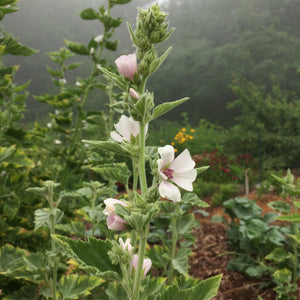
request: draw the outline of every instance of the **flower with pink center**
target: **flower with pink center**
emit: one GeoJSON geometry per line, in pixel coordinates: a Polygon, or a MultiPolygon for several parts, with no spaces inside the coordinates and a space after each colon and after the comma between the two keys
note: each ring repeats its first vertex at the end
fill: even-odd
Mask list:
{"type": "Polygon", "coordinates": [[[115,64],[116,64],[120,74],[132,80],[134,77],[135,73],[137,73],[137,58],[135,52],[134,54],[124,55],[120,56],[119,58],[115,60],[115,64]]]}
{"type": "Polygon", "coordinates": [[[159,186],[159,192],[162,198],[166,198],[175,202],[179,202],[181,199],[181,194],[178,186],[188,191],[192,191],[193,189],[192,183],[194,182],[197,176],[197,171],[194,169],[195,163],[192,159],[190,154],[188,150],[186,149],[178,156],[174,159],[174,148],[170,145],[166,145],[166,146],[158,148],[158,151],[161,157],[162,158],[157,160],[158,166],[159,174],[162,180],[159,186]]]}
{"type": "MultiPolygon", "coordinates": [[[[116,141],[121,143],[121,142],[125,141],[127,142],[131,142],[131,137],[137,137],[140,131],[140,125],[138,121],[133,120],[133,118],[122,115],[118,123],[113,125],[117,131],[118,132],[115,131],[111,132],[111,138],[116,141]]],[[[148,123],[145,128],[145,136],[147,133],[148,127],[148,123]]]]}
{"type": "Polygon", "coordinates": [[[106,216],[107,214],[107,223],[108,229],[119,231],[122,231],[126,229],[125,225],[126,223],[126,221],[116,214],[115,213],[115,204],[119,204],[123,206],[128,206],[128,204],[126,202],[119,200],[111,198],[109,198],[104,200],[106,207],[103,212],[106,216]]]}
{"type": "MultiPolygon", "coordinates": [[[[147,273],[150,269],[152,265],[152,263],[151,259],[144,259],[143,263],[144,277],[145,277],[147,273]]],[[[139,258],[137,254],[134,254],[130,263],[130,269],[131,271],[133,266],[136,271],[138,263],[138,258],[139,258]]]]}

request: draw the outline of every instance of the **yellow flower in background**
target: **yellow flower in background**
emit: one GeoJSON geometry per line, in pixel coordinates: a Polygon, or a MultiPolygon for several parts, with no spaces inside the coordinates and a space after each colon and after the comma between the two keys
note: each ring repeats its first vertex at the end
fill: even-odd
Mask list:
{"type": "Polygon", "coordinates": [[[195,131],[195,129],[191,129],[190,132],[194,133],[195,131]]]}

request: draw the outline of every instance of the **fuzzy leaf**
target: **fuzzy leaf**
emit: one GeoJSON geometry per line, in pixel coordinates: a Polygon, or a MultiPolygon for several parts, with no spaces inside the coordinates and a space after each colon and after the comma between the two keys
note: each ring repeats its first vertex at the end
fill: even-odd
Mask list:
{"type": "Polygon", "coordinates": [[[80,12],[80,17],[84,20],[93,20],[98,19],[100,15],[99,14],[97,11],[92,8],[88,8],[83,10],[80,12]]]}
{"type": "Polygon", "coordinates": [[[72,275],[63,276],[60,280],[58,287],[58,291],[60,291],[56,293],[63,298],[61,299],[78,299],[85,296],[87,296],[91,293],[89,291],[93,289],[98,286],[104,282],[104,280],[98,277],[85,275],[71,274],[72,275]]]}
{"type": "Polygon", "coordinates": [[[220,283],[222,275],[218,275],[199,282],[198,284],[193,287],[186,289],[179,289],[177,282],[173,285],[168,287],[163,293],[155,298],[155,300],[172,300],[176,299],[193,300],[209,300],[216,296],[220,283]]]}
{"type": "Polygon", "coordinates": [[[185,98],[171,102],[166,102],[157,106],[153,109],[151,120],[152,120],[163,115],[164,114],[178,106],[188,100],[189,98],[185,97],[187,98],[185,98]]]}
{"type": "Polygon", "coordinates": [[[119,45],[119,40],[115,40],[114,42],[108,41],[106,42],[105,47],[107,49],[112,51],[116,51],[119,45]]]}
{"type": "Polygon", "coordinates": [[[298,222],[296,223],[300,222],[300,214],[292,214],[294,215],[283,216],[277,217],[276,220],[278,220],[290,222],[298,222]]]}
{"type": "Polygon", "coordinates": [[[179,273],[183,274],[187,274],[188,268],[188,256],[191,255],[192,251],[188,248],[181,248],[183,249],[179,249],[174,259],[172,259],[172,264],[175,270],[176,269],[179,273]]]}
{"type": "Polygon", "coordinates": [[[72,257],[75,255],[74,259],[82,264],[82,267],[87,267],[91,270],[97,274],[100,274],[111,271],[110,275],[113,275],[113,272],[116,275],[121,273],[120,267],[112,264],[110,259],[108,253],[112,248],[112,242],[108,240],[103,241],[103,240],[93,238],[89,238],[88,243],[80,240],[75,240],[65,237],[57,235],[53,236],[59,245],[65,249],[72,257]]]}
{"type": "Polygon", "coordinates": [[[274,202],[269,202],[267,205],[274,210],[282,213],[287,214],[290,212],[291,208],[291,206],[287,203],[283,201],[272,201],[274,202]]]}
{"type": "Polygon", "coordinates": [[[113,179],[117,182],[120,182],[126,185],[127,185],[129,178],[131,174],[126,164],[124,163],[116,163],[114,164],[108,164],[106,165],[93,167],[92,170],[100,174],[105,178],[109,178],[113,179]]]}
{"type": "Polygon", "coordinates": [[[71,51],[76,54],[81,55],[89,55],[90,52],[88,48],[83,44],[78,43],[69,41],[65,39],[65,43],[69,49],[71,51]]]}
{"type": "Polygon", "coordinates": [[[181,201],[181,203],[182,203],[194,206],[203,207],[209,207],[209,204],[208,204],[200,199],[197,195],[198,194],[192,193],[185,193],[181,201]]]}
{"type": "Polygon", "coordinates": [[[150,65],[149,69],[150,73],[154,73],[162,64],[166,58],[167,58],[170,53],[172,49],[172,47],[169,47],[162,56],[158,58],[153,60],[150,65]]]}
{"type": "Polygon", "coordinates": [[[33,54],[39,52],[35,50],[27,47],[21,44],[10,34],[5,34],[5,35],[4,39],[0,40],[0,45],[5,45],[4,53],[2,54],[8,54],[25,56],[29,56],[33,54]]]}
{"type": "Polygon", "coordinates": [[[98,148],[105,151],[119,154],[126,155],[126,153],[122,148],[120,144],[115,142],[109,141],[104,141],[86,140],[82,140],[82,142],[98,148]]]}
{"type": "Polygon", "coordinates": [[[42,208],[44,209],[39,209],[34,212],[34,216],[35,230],[39,229],[37,228],[45,227],[50,228],[50,217],[53,216],[54,216],[54,220],[55,224],[59,223],[60,222],[62,218],[64,213],[60,210],[56,208],[52,209],[46,208],[42,208]]]}

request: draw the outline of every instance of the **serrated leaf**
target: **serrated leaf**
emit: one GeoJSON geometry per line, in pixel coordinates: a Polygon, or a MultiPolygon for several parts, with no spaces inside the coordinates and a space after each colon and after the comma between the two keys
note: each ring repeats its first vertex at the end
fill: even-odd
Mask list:
{"type": "Polygon", "coordinates": [[[291,215],[285,216],[280,216],[275,219],[278,220],[290,222],[298,222],[296,223],[300,222],[300,214],[295,214],[291,215]]]}
{"type": "Polygon", "coordinates": [[[78,237],[85,237],[85,228],[83,223],[81,222],[75,221],[71,221],[71,223],[63,224],[57,224],[55,227],[56,229],[68,234],[74,235],[78,237]]]}
{"type": "Polygon", "coordinates": [[[108,253],[112,248],[112,243],[109,239],[104,241],[102,240],[93,238],[89,238],[88,242],[83,241],[79,240],[75,240],[65,237],[57,235],[52,236],[62,248],[66,251],[77,261],[81,263],[83,267],[89,267],[97,273],[113,272],[121,275],[120,267],[111,263],[108,253]]]}
{"type": "Polygon", "coordinates": [[[287,203],[283,201],[272,201],[274,202],[269,202],[267,205],[274,210],[282,213],[287,214],[290,212],[291,208],[291,206],[287,203]]]}
{"type": "Polygon", "coordinates": [[[270,260],[274,262],[279,262],[283,261],[289,257],[288,251],[287,253],[282,247],[277,247],[279,248],[276,248],[270,253],[265,257],[265,259],[270,260]]]}
{"type": "Polygon", "coordinates": [[[99,149],[106,151],[124,155],[128,155],[127,154],[123,149],[120,144],[116,142],[106,141],[85,140],[83,140],[81,141],[94,147],[99,147],[99,149]]]}
{"type": "Polygon", "coordinates": [[[80,12],[80,17],[84,20],[92,20],[99,19],[100,16],[98,12],[92,8],[88,8],[83,10],[80,12]]]}
{"type": "Polygon", "coordinates": [[[51,67],[46,66],[47,69],[50,74],[55,77],[60,77],[62,76],[62,72],[60,70],[56,70],[49,68],[51,67]]]}
{"type": "Polygon", "coordinates": [[[25,56],[29,56],[33,54],[38,52],[38,51],[27,47],[21,44],[10,34],[5,34],[5,36],[1,43],[3,45],[5,45],[4,54],[18,55],[25,56]]]}
{"type": "Polygon", "coordinates": [[[89,49],[83,44],[69,41],[65,39],[65,43],[69,49],[71,51],[76,54],[81,55],[89,55],[90,53],[89,49]]]}
{"type": "Polygon", "coordinates": [[[151,259],[153,268],[158,269],[162,268],[162,269],[166,268],[167,264],[170,262],[171,258],[171,256],[169,260],[167,252],[164,247],[158,245],[154,245],[154,246],[147,250],[147,256],[151,259]]]}
{"type": "Polygon", "coordinates": [[[114,81],[121,89],[126,90],[127,86],[127,83],[118,75],[110,71],[103,67],[99,66],[98,65],[98,69],[103,73],[103,76],[110,80],[114,81]]]}
{"type": "Polygon", "coordinates": [[[62,276],[59,282],[58,287],[58,297],[62,297],[62,299],[78,299],[82,297],[90,295],[90,291],[104,282],[106,282],[104,280],[98,277],[85,275],[71,274],[73,275],[62,276]]]}
{"type": "Polygon", "coordinates": [[[170,53],[172,49],[172,47],[169,47],[164,53],[163,55],[158,58],[154,59],[150,64],[150,65],[149,69],[150,73],[154,73],[162,64],[166,58],[167,58],[170,53]]]}
{"type": "Polygon", "coordinates": [[[188,268],[189,267],[188,262],[188,256],[191,255],[192,251],[188,248],[181,248],[183,249],[179,249],[174,259],[172,259],[172,264],[175,270],[176,270],[181,274],[187,274],[188,268]]]}
{"type": "Polygon", "coordinates": [[[181,203],[188,204],[193,206],[204,207],[209,207],[209,204],[208,204],[200,199],[197,195],[198,194],[192,193],[185,193],[181,200],[181,203]]]}
{"type": "Polygon", "coordinates": [[[4,274],[3,273],[13,267],[25,256],[29,254],[28,251],[8,244],[7,244],[0,248],[0,273],[4,274]]]}
{"type": "Polygon", "coordinates": [[[73,63],[65,67],[69,70],[77,68],[83,64],[84,63],[80,62],[78,63],[73,63]]]}
{"type": "Polygon", "coordinates": [[[152,297],[158,294],[164,289],[165,285],[166,278],[161,277],[151,278],[148,276],[147,276],[145,281],[143,282],[146,287],[142,293],[141,292],[140,299],[143,300],[148,300],[151,295],[152,297]]]}
{"type": "Polygon", "coordinates": [[[53,216],[54,216],[54,223],[56,224],[60,222],[62,218],[64,213],[60,210],[57,208],[52,209],[48,208],[42,208],[44,209],[39,209],[34,212],[34,216],[35,230],[42,227],[50,228],[51,224],[50,221],[50,217],[53,216]]]}
{"type": "Polygon", "coordinates": [[[128,184],[128,181],[131,174],[126,164],[124,163],[114,163],[116,164],[111,164],[100,166],[93,167],[92,170],[100,174],[105,178],[108,178],[113,179],[117,182],[120,182],[126,185],[128,184]]]}
{"type": "Polygon", "coordinates": [[[22,91],[28,87],[31,81],[30,79],[29,81],[22,85],[18,86],[15,88],[15,92],[17,93],[22,91]]]}
{"type": "Polygon", "coordinates": [[[300,237],[299,236],[290,234],[289,237],[290,237],[299,244],[300,244],[300,237]]]}
{"type": "Polygon", "coordinates": [[[163,115],[164,114],[178,106],[188,100],[189,98],[185,97],[187,98],[185,98],[171,102],[166,102],[160,105],[156,106],[153,110],[151,120],[152,120],[163,115]]]}
{"type": "Polygon", "coordinates": [[[174,285],[170,286],[160,295],[155,298],[155,300],[172,300],[176,299],[193,300],[209,300],[216,296],[220,283],[222,275],[219,275],[212,277],[205,280],[201,281],[193,287],[186,289],[179,289],[177,282],[174,285]]]}

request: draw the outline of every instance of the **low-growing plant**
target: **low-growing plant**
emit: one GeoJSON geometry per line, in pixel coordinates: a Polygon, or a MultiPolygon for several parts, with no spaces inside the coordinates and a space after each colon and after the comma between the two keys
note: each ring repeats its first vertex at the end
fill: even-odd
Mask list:
{"type": "Polygon", "coordinates": [[[213,194],[212,199],[212,205],[215,206],[221,205],[223,202],[230,199],[238,194],[238,186],[235,184],[220,184],[217,191],[213,194]]]}

